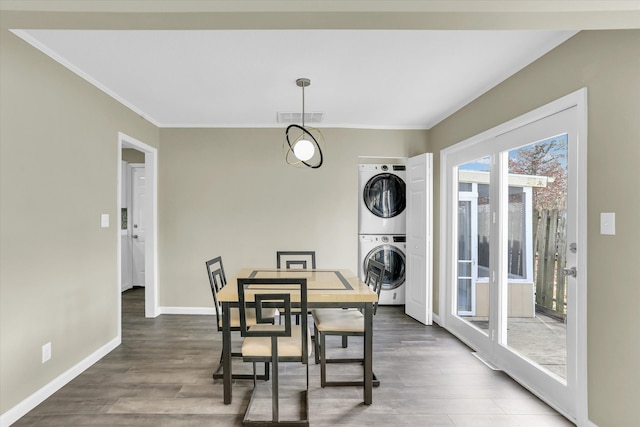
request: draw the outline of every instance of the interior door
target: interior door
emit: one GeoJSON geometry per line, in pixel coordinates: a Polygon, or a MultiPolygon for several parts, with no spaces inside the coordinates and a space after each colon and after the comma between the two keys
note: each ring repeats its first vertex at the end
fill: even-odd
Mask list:
{"type": "Polygon", "coordinates": [[[132,243],[132,282],[134,286],[145,286],[145,225],[144,216],[146,203],[145,198],[145,169],[144,165],[130,165],[131,169],[131,219],[130,231],[132,243]]]}
{"type": "Polygon", "coordinates": [[[407,232],[407,237],[406,260],[407,258],[405,309],[406,314],[427,325],[432,323],[432,216],[432,153],[427,153],[407,159],[407,232]]]}

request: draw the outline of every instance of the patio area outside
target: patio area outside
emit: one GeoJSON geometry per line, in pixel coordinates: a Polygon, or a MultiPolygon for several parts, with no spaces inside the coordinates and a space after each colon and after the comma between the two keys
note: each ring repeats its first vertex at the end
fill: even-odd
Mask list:
{"type": "MultiPolygon", "coordinates": [[[[534,317],[509,317],[507,328],[508,346],[525,358],[539,365],[543,368],[566,380],[566,324],[562,320],[537,312],[534,317]]],[[[482,330],[488,330],[489,324],[487,317],[465,317],[472,325],[482,330]]]]}

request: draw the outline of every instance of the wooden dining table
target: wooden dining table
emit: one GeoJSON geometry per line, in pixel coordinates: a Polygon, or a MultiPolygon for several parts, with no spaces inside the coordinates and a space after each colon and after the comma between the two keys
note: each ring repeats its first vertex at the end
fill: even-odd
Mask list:
{"type": "MultiPolygon", "coordinates": [[[[232,400],[232,376],[230,311],[231,307],[238,307],[238,297],[237,278],[307,278],[307,299],[309,308],[358,308],[363,310],[365,327],[364,336],[364,404],[368,405],[372,404],[373,374],[372,368],[373,356],[373,305],[377,300],[377,294],[365,284],[359,277],[348,270],[340,269],[316,269],[310,270],[255,268],[243,268],[217,294],[218,302],[222,304],[223,342],[223,372],[224,404],[230,404],[232,400]]],[[[292,301],[292,307],[297,303],[299,307],[299,301],[292,301]]]]}

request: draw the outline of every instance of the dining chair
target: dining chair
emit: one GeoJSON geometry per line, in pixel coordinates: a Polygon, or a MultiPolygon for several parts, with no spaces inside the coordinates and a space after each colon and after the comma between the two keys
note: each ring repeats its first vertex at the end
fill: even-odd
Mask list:
{"type": "Polygon", "coordinates": [[[312,349],[309,333],[308,322],[306,316],[302,318],[302,325],[292,325],[291,318],[292,303],[299,301],[299,307],[303,312],[307,310],[307,278],[253,278],[237,278],[241,333],[244,338],[242,349],[242,356],[244,361],[253,363],[253,371],[255,376],[255,367],[257,362],[271,363],[271,376],[272,388],[271,392],[272,406],[271,420],[252,420],[251,411],[257,392],[257,384],[254,377],[254,388],[243,419],[243,426],[309,426],[309,405],[308,401],[309,379],[308,357],[312,349]],[[279,364],[284,362],[297,362],[306,365],[306,387],[300,394],[300,419],[292,420],[281,420],[279,401],[279,364]],[[274,325],[271,318],[264,313],[275,307],[284,312],[284,325],[274,325]],[[256,324],[251,325],[248,321],[252,309],[256,315],[256,324]]]}
{"type": "MultiPolygon", "coordinates": [[[[208,276],[213,298],[216,317],[216,323],[218,332],[222,332],[222,306],[218,301],[217,294],[227,283],[223,265],[221,256],[219,256],[205,262],[208,276]]],[[[232,308],[230,312],[230,323],[231,331],[240,331],[240,316],[238,308],[232,308]]],[[[221,379],[223,376],[223,355],[221,350],[221,352],[218,366],[212,375],[213,379],[221,379]]],[[[232,379],[254,379],[254,374],[233,374],[232,379]]],[[[259,376],[259,379],[264,379],[265,381],[269,379],[269,364],[265,362],[265,368],[264,375],[259,376]]],[[[255,313],[250,312],[247,319],[250,324],[255,324],[255,313]]],[[[243,355],[239,352],[232,352],[230,356],[239,358],[243,355]]],[[[269,313],[273,318],[276,313],[276,309],[272,309],[269,313]]]]}
{"type": "Polygon", "coordinates": [[[289,269],[293,268],[308,269],[316,269],[316,258],[315,251],[277,251],[277,269],[284,268],[289,269]]]}
{"type": "MultiPolygon", "coordinates": [[[[315,341],[315,362],[320,363],[321,379],[321,387],[330,386],[362,386],[365,381],[327,381],[327,363],[364,363],[364,356],[360,358],[328,358],[326,354],[326,335],[343,336],[343,348],[345,343],[344,338],[350,336],[364,336],[365,327],[363,313],[357,309],[345,309],[324,308],[312,310],[316,334],[315,341]]],[[[382,286],[382,282],[385,271],[384,264],[374,260],[369,260],[365,282],[379,297],[382,286]]],[[[380,383],[374,372],[373,377],[373,386],[377,387],[380,383]]],[[[373,314],[375,315],[378,304],[376,300],[373,307],[373,314]]]]}
{"type": "MultiPolygon", "coordinates": [[[[277,251],[277,261],[276,266],[278,269],[282,268],[291,269],[293,268],[307,270],[316,268],[316,256],[315,251],[277,251]]],[[[301,312],[294,307],[292,313],[296,320],[296,325],[300,325],[300,317],[301,312]]]]}

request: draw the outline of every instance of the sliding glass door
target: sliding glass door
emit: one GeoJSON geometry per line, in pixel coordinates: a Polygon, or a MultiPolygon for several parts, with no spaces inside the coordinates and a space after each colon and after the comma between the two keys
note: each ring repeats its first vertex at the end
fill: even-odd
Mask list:
{"type": "Polygon", "coordinates": [[[578,207],[582,174],[577,173],[579,168],[578,107],[555,110],[542,117],[501,130],[443,151],[441,166],[443,178],[443,223],[448,237],[443,239],[443,283],[449,283],[443,303],[445,308],[445,326],[468,344],[484,358],[508,373],[570,418],[576,420],[578,356],[577,350],[578,332],[578,271],[587,269],[580,263],[579,250],[586,250],[586,242],[580,235],[585,219],[578,207]]]}
{"type": "Polygon", "coordinates": [[[567,378],[567,340],[566,333],[567,299],[566,286],[567,278],[564,270],[567,266],[567,221],[568,133],[558,135],[508,151],[508,171],[510,179],[525,187],[509,185],[507,219],[507,262],[503,265],[508,282],[506,315],[503,320],[506,326],[501,343],[510,351],[565,382],[567,378]]]}

